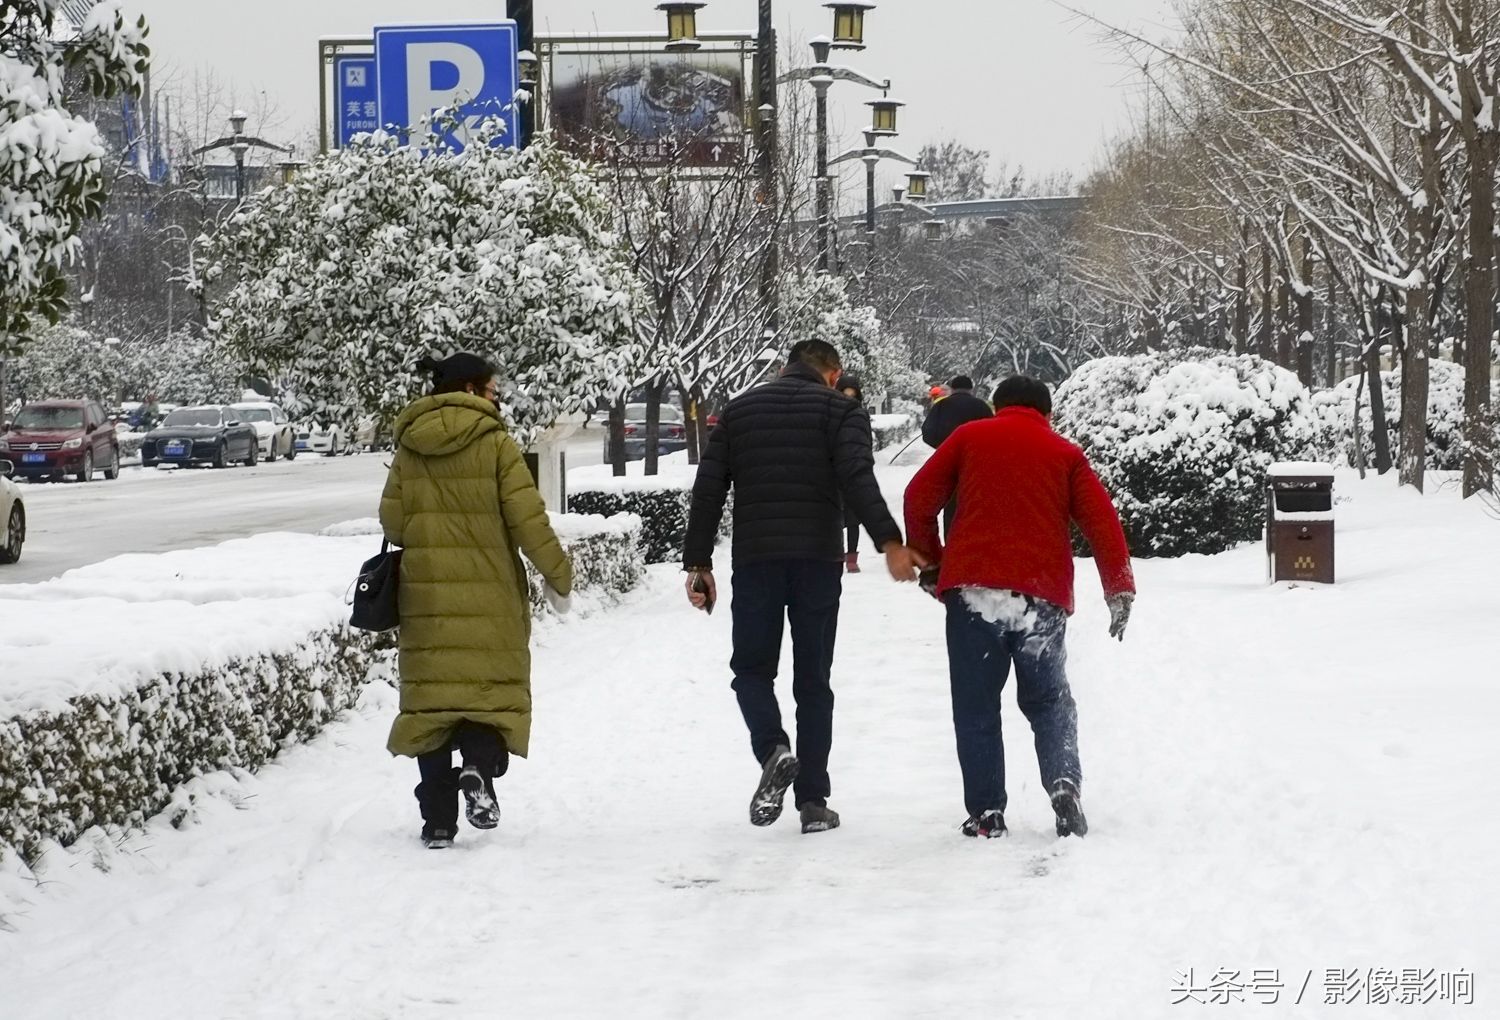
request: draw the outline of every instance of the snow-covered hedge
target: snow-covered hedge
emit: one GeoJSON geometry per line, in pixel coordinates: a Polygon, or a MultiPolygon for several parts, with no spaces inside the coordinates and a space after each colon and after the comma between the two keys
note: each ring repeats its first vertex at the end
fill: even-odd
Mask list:
{"type": "MultiPolygon", "coordinates": [[[[1426,464],[1428,470],[1462,470],[1465,372],[1463,366],[1447,361],[1435,359],[1429,362],[1429,389],[1427,423],[1426,464]]],[[[1352,376],[1330,389],[1314,394],[1312,404],[1318,425],[1317,447],[1322,458],[1354,466],[1353,421],[1356,395],[1361,376],[1352,376]]],[[[1399,365],[1395,370],[1382,372],[1382,392],[1391,449],[1398,449],[1401,418],[1401,372],[1399,365]]],[[[1360,398],[1360,417],[1366,459],[1373,457],[1373,421],[1370,411],[1370,392],[1367,384],[1360,398]]]]}
{"type": "Polygon", "coordinates": [[[577,514],[597,515],[611,520],[621,516],[638,520],[641,527],[641,552],[645,563],[676,562],[680,558],[686,534],[691,491],[683,488],[653,488],[624,491],[582,491],[569,493],[569,510],[577,514]]]}
{"type": "Polygon", "coordinates": [[[1054,423],[1059,431],[1082,445],[1117,504],[1135,556],[1176,556],[1191,553],[1215,553],[1261,536],[1266,470],[1275,461],[1306,459],[1312,452],[1315,428],[1307,392],[1294,374],[1256,357],[1194,350],[1185,356],[1153,354],[1099,359],[1082,365],[1056,392],[1054,423]]]}
{"type": "MultiPolygon", "coordinates": [[[[0,843],[30,861],[49,840],[68,845],[93,826],[131,827],[169,806],[176,790],[191,778],[229,768],[256,770],[289,745],[309,739],[355,700],[368,679],[394,680],[393,640],[349,631],[344,596],[360,562],[370,554],[379,523],[366,521],[331,529],[329,536],[265,535],[196,551],[117,558],[40,585],[19,585],[0,590],[0,610],[25,644],[0,643],[0,843]]],[[[574,562],[575,590],[585,604],[612,601],[637,586],[643,574],[639,520],[623,515],[610,520],[557,514],[553,523],[574,562]]],[[[543,613],[539,582],[532,576],[533,606],[543,613]]]]}

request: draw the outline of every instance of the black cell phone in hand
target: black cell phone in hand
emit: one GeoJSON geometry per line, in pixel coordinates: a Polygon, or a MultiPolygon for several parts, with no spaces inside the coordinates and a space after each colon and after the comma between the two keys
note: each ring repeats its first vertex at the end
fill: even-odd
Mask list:
{"type": "Polygon", "coordinates": [[[696,576],[693,582],[692,587],[693,592],[706,596],[706,601],[703,607],[704,611],[712,616],[715,606],[715,602],[713,598],[709,586],[701,574],[696,576]]]}

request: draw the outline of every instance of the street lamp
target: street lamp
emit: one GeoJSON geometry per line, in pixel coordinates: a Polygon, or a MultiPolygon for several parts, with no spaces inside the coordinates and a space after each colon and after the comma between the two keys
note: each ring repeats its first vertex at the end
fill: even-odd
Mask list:
{"type": "Polygon", "coordinates": [[[694,2],[668,2],[659,4],[657,9],[667,14],[668,26],[668,41],[665,47],[670,51],[696,51],[701,45],[697,39],[696,12],[704,7],[706,3],[694,2]]]}
{"type": "Polygon", "coordinates": [[[906,193],[913,202],[920,202],[926,199],[928,192],[928,186],[931,174],[918,168],[908,172],[906,193]]]}
{"type": "Polygon", "coordinates": [[[829,3],[823,5],[834,12],[835,22],[834,45],[837,49],[864,50],[864,20],[866,12],[875,8],[876,4],[859,2],[829,3]]]}
{"type": "MultiPolygon", "coordinates": [[[[834,11],[835,33],[833,38],[820,36],[810,40],[814,61],[811,66],[793,70],[781,78],[782,82],[805,81],[814,87],[816,95],[816,167],[818,264],[820,273],[830,271],[831,180],[828,173],[831,162],[828,157],[828,91],[836,81],[850,81],[887,93],[890,87],[890,80],[877,81],[849,67],[830,65],[829,60],[833,49],[863,49],[864,13],[875,6],[868,3],[832,3],[826,5],[834,11]]],[[[880,124],[878,111],[876,127],[884,133],[894,133],[896,104],[887,103],[889,114],[885,125],[880,124]]],[[[872,169],[867,227],[873,232],[873,169],[872,169]]],[[[874,147],[874,138],[867,131],[868,148],[874,147]]]]}
{"type": "Polygon", "coordinates": [[[875,248],[875,186],[876,168],[882,160],[891,159],[916,167],[919,161],[897,150],[881,147],[878,140],[896,135],[897,110],[903,105],[887,98],[868,103],[873,109],[872,126],[864,131],[865,147],[845,152],[832,160],[831,165],[857,159],[864,162],[866,169],[866,197],[865,232],[868,245],[867,264],[873,265],[875,248]]]}
{"type": "Polygon", "coordinates": [[[201,155],[211,151],[228,148],[234,156],[236,171],[236,199],[243,202],[246,189],[246,157],[251,148],[261,148],[289,155],[294,151],[292,147],[283,147],[254,136],[249,136],[244,133],[248,115],[242,111],[236,110],[228,117],[231,134],[194,150],[193,155],[201,155]]]}
{"type": "Polygon", "coordinates": [[[886,98],[865,104],[872,108],[872,125],[869,133],[877,137],[891,137],[897,135],[897,115],[899,108],[906,105],[886,98]]]}

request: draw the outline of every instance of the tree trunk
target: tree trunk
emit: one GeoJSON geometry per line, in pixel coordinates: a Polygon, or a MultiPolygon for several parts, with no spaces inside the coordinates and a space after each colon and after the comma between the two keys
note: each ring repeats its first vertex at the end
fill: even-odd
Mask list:
{"type": "Polygon", "coordinates": [[[1310,389],[1314,386],[1314,339],[1313,335],[1314,315],[1314,291],[1313,287],[1315,267],[1311,238],[1304,234],[1303,243],[1301,280],[1302,287],[1296,295],[1297,315],[1296,360],[1298,375],[1304,386],[1310,389]]]}
{"type": "Polygon", "coordinates": [[[1331,388],[1341,382],[1341,360],[1339,343],[1336,307],[1337,297],[1336,281],[1333,272],[1327,272],[1327,293],[1325,305],[1324,327],[1326,338],[1326,386],[1331,388]]]}
{"type": "Polygon", "coordinates": [[[1235,299],[1234,322],[1233,351],[1236,355],[1247,353],[1249,349],[1249,335],[1250,312],[1248,266],[1248,237],[1246,237],[1239,256],[1237,276],[1237,291],[1235,299]]]}
{"type": "Polygon", "coordinates": [[[643,472],[646,476],[656,476],[659,472],[660,416],[661,399],[664,389],[664,381],[658,377],[645,385],[645,397],[647,404],[645,430],[645,457],[643,472]]]}
{"type": "Polygon", "coordinates": [[[1292,339],[1293,323],[1291,312],[1291,289],[1289,273],[1281,279],[1278,288],[1278,312],[1276,326],[1276,363],[1285,369],[1294,370],[1296,363],[1292,339]]]}
{"type": "Polygon", "coordinates": [[[1354,293],[1358,288],[1351,288],[1349,294],[1351,306],[1360,325],[1362,344],[1361,369],[1367,376],[1372,426],[1373,448],[1377,473],[1382,475],[1389,471],[1392,464],[1380,366],[1380,332],[1376,318],[1378,312],[1371,308],[1368,299],[1354,293]]]}
{"type": "Polygon", "coordinates": [[[1268,242],[1263,244],[1262,252],[1261,285],[1262,305],[1257,344],[1257,354],[1262,358],[1268,360],[1274,359],[1275,353],[1273,333],[1275,317],[1274,310],[1274,281],[1272,273],[1272,259],[1268,242]]]}
{"type": "Polygon", "coordinates": [[[689,464],[696,465],[700,462],[700,410],[687,391],[679,391],[684,407],[685,439],[689,464]]]}
{"type": "Polygon", "coordinates": [[[614,477],[623,477],[627,474],[624,444],[625,404],[622,397],[611,404],[608,423],[609,447],[609,459],[614,477]]]}
{"type": "Polygon", "coordinates": [[[1421,492],[1424,488],[1429,378],[1428,335],[1430,331],[1427,305],[1428,289],[1412,287],[1405,294],[1405,341],[1402,346],[1401,361],[1402,371],[1399,461],[1399,484],[1412,486],[1421,492]]]}
{"type": "Polygon", "coordinates": [[[1466,372],[1464,399],[1466,445],[1463,468],[1463,496],[1467,498],[1490,489],[1492,468],[1479,451],[1491,404],[1491,353],[1495,323],[1496,284],[1495,249],[1495,182],[1498,139],[1494,134],[1482,133],[1471,148],[1469,239],[1470,256],[1464,280],[1466,328],[1463,350],[1463,364],[1466,372]]]}

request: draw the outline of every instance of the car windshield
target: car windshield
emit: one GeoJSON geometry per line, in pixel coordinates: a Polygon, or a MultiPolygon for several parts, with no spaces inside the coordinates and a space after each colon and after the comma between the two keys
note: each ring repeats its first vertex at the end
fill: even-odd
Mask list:
{"type": "MultiPolygon", "coordinates": [[[[661,423],[679,424],[683,423],[683,416],[681,411],[677,406],[663,403],[660,407],[660,419],[661,423]]],[[[625,417],[627,421],[636,422],[645,422],[647,416],[648,404],[627,404],[625,417]]]]}
{"type": "Polygon", "coordinates": [[[241,421],[248,422],[273,422],[273,413],[271,409],[257,407],[236,409],[236,414],[241,421]]]}
{"type": "Polygon", "coordinates": [[[84,413],[81,408],[61,406],[33,406],[21,409],[13,422],[13,427],[18,430],[75,430],[84,428],[84,413]]]}
{"type": "Polygon", "coordinates": [[[164,426],[217,426],[221,424],[221,412],[219,408],[190,408],[173,411],[163,421],[164,426]]]}

